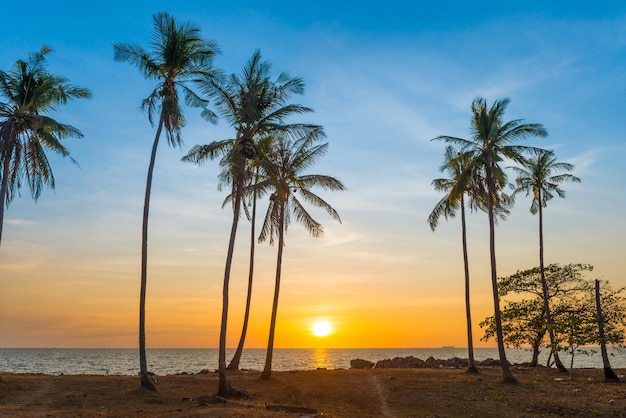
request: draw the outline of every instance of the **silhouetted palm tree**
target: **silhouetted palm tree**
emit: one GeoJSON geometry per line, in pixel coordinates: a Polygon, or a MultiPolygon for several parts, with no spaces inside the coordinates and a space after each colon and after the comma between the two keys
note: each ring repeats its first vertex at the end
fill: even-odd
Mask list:
{"type": "Polygon", "coordinates": [[[119,43],[114,44],[114,60],[119,61],[126,61],[136,66],[147,80],[157,80],[157,85],[148,97],[142,101],[141,108],[148,113],[148,118],[152,126],[158,113],[157,128],[152,148],[148,170],[145,193],[142,228],[141,283],[139,325],[140,368],[141,388],[156,390],[148,376],[145,348],[145,304],[147,277],[147,258],[148,224],[150,196],[156,153],[162,130],[165,129],[166,137],[170,146],[180,146],[182,141],[181,130],[185,124],[185,120],[179,97],[182,92],[185,102],[188,106],[202,109],[201,116],[210,121],[215,121],[215,114],[207,108],[208,101],[200,97],[188,86],[189,82],[195,83],[215,77],[217,73],[212,66],[213,59],[218,51],[215,42],[203,39],[200,35],[200,30],[190,23],[177,24],[172,16],[166,13],[158,13],[153,16],[154,29],[150,53],[137,44],[119,43]]]}
{"type": "MultiPolygon", "coordinates": [[[[472,104],[472,119],[471,126],[473,138],[469,140],[456,137],[440,136],[433,140],[443,141],[461,147],[462,151],[469,151],[473,153],[469,166],[479,168],[483,172],[488,195],[487,208],[489,223],[491,276],[494,305],[494,314],[499,356],[505,382],[516,382],[507,361],[503,339],[498,290],[495,245],[495,218],[497,211],[493,209],[501,206],[500,195],[497,184],[502,184],[506,176],[499,164],[505,158],[518,162],[522,161],[525,153],[531,153],[538,152],[538,148],[516,145],[515,141],[534,136],[547,137],[547,131],[539,124],[523,124],[521,120],[504,121],[503,116],[510,99],[496,100],[489,109],[484,98],[476,98],[472,104]]],[[[462,179],[451,192],[453,198],[463,193],[467,184],[472,181],[472,169],[465,171],[462,179]]]]}
{"type": "Polygon", "coordinates": [[[328,143],[314,144],[325,136],[321,128],[295,140],[280,136],[271,139],[271,150],[261,164],[266,180],[257,184],[260,190],[272,189],[268,208],[259,239],[260,243],[268,239],[271,245],[278,237],[278,247],[275,286],[265,366],[260,378],[267,379],[271,378],[274,340],[276,324],[284,243],[284,234],[292,217],[303,224],[308,232],[315,237],[321,237],[324,232],[322,225],[313,218],[303,205],[307,203],[322,208],[334,219],[341,222],[339,215],[323,198],[314,193],[312,189],[317,187],[323,190],[339,191],[345,189],[344,185],[338,180],[330,176],[302,173],[327,153],[328,143]]]}
{"type": "Polygon", "coordinates": [[[219,377],[218,396],[230,396],[234,391],[227,382],[226,369],[226,337],[229,297],[229,285],[234,246],[244,189],[248,159],[254,159],[257,155],[258,148],[255,142],[261,137],[273,133],[280,133],[290,136],[303,135],[319,127],[312,125],[295,123],[287,124],[282,121],[294,115],[311,112],[311,108],[287,103],[292,94],[304,94],[304,84],[302,79],[281,73],[275,82],[270,79],[271,66],[269,62],[261,60],[261,54],[257,49],[243,68],[241,75],[232,75],[224,80],[213,80],[205,84],[205,91],[214,98],[219,111],[235,130],[236,137],[225,141],[233,144],[231,150],[224,161],[231,167],[232,181],[233,217],[224,273],[222,314],[219,347],[219,377]]]}
{"type": "MultiPolygon", "coordinates": [[[[251,165],[246,167],[247,172],[244,177],[244,195],[249,191],[252,209],[248,210],[247,205],[243,205],[246,214],[251,223],[248,280],[246,302],[241,335],[235,352],[226,370],[238,370],[246,338],[251,306],[252,292],[254,273],[254,261],[256,238],[256,217],[257,197],[254,185],[258,178],[258,164],[254,164],[258,158],[251,165]]],[[[205,145],[195,145],[182,160],[188,162],[192,162],[196,164],[202,164],[208,159],[214,159],[221,156],[220,164],[223,169],[219,176],[220,182],[217,189],[221,190],[223,185],[228,185],[232,189],[233,178],[238,174],[232,170],[237,170],[237,165],[229,163],[234,158],[239,157],[231,154],[232,149],[235,144],[236,140],[224,140],[205,145]]],[[[229,194],[223,202],[222,207],[226,206],[228,203],[233,204],[233,195],[229,194]]]]}
{"type": "Polygon", "coordinates": [[[445,172],[449,174],[450,178],[439,178],[432,181],[432,184],[435,190],[446,193],[444,197],[439,201],[431,213],[428,218],[428,223],[433,231],[437,228],[440,217],[453,218],[457,209],[461,209],[462,245],[464,266],[465,282],[466,320],[467,327],[468,349],[468,371],[472,373],[477,372],[474,359],[470,301],[470,290],[469,267],[467,248],[466,229],[465,206],[464,198],[465,194],[470,194],[470,205],[476,205],[473,198],[481,185],[481,179],[476,179],[467,185],[467,189],[453,200],[450,192],[462,177],[464,172],[467,168],[468,158],[461,153],[454,150],[452,146],[447,146],[444,155],[444,162],[439,168],[441,172],[445,172]]]}
{"type": "Polygon", "coordinates": [[[67,157],[70,152],[61,144],[61,140],[68,137],[83,137],[82,133],[75,127],[59,122],[48,115],[70,100],[92,97],[88,89],[71,85],[64,77],[49,73],[46,64],[46,56],[53,50],[44,44],[40,51],[29,54],[27,59],[17,61],[9,72],[0,71],[0,95],[3,99],[0,104],[0,243],[2,235],[4,211],[25,181],[30,189],[32,197],[37,200],[45,184],[54,189],[55,183],[51,167],[45,151],[53,151],[67,157]]]}
{"type": "Polygon", "coordinates": [[[543,208],[547,207],[547,202],[553,198],[555,192],[560,198],[565,198],[565,191],[559,188],[560,184],[567,181],[580,182],[579,178],[565,172],[570,171],[574,168],[572,164],[558,162],[553,152],[548,150],[540,150],[533,157],[522,160],[522,167],[511,167],[517,174],[515,189],[513,195],[525,191],[527,196],[532,193],[533,197],[530,209],[531,214],[539,213],[539,258],[544,307],[551,347],[556,366],[560,371],[567,372],[558,355],[558,347],[556,346],[548,295],[548,288],[545,276],[544,265],[543,215],[543,208]]]}

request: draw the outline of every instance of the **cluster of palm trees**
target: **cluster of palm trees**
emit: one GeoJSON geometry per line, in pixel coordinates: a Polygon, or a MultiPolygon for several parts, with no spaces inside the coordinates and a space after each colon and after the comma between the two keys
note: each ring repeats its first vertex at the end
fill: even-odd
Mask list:
{"type": "Polygon", "coordinates": [[[504,219],[510,212],[516,193],[532,194],[531,214],[539,213],[539,255],[544,304],[544,312],[549,331],[551,345],[558,370],[567,371],[558,358],[547,296],[547,286],[544,273],[543,222],[543,209],[554,196],[564,197],[565,193],[558,185],[567,181],[581,182],[579,178],[567,173],[574,168],[571,164],[558,162],[553,151],[535,147],[519,145],[517,141],[535,137],[547,137],[547,132],[541,124],[529,124],[519,120],[505,121],[503,116],[510,99],[497,100],[489,107],[484,97],[473,100],[471,125],[472,139],[447,136],[439,136],[432,140],[448,143],[440,170],[449,174],[450,178],[433,179],[432,185],[437,190],[445,193],[444,197],[437,203],[428,218],[428,223],[434,232],[442,215],[447,219],[455,216],[457,209],[461,210],[462,240],[464,262],[466,315],[469,358],[468,371],[476,372],[473,353],[470,301],[469,270],[466,239],[465,198],[467,194],[470,209],[486,211],[488,215],[491,276],[494,306],[494,316],[499,356],[505,382],[516,382],[507,360],[504,346],[497,277],[495,242],[495,225],[498,218],[504,219]],[[517,175],[512,195],[507,195],[504,189],[508,185],[506,168],[512,169],[517,175]],[[504,161],[518,164],[518,166],[502,167],[504,161]]]}
{"type": "Polygon", "coordinates": [[[248,326],[254,265],[255,225],[257,199],[269,195],[268,209],[258,241],[278,242],[275,289],[269,334],[267,356],[262,378],[270,377],[277,314],[285,231],[292,217],[303,224],[314,237],[323,235],[323,228],[307,211],[304,205],[309,204],[325,209],[333,218],[340,221],[338,214],[325,200],[311,190],[316,187],[325,190],[344,190],[343,184],[334,177],[302,173],[326,153],[328,144],[319,142],[325,138],[322,126],[288,121],[313,109],[290,102],[291,95],[304,93],[304,81],[282,72],[275,81],[271,79],[271,64],[263,60],[259,51],[255,51],[239,75],[225,76],[213,66],[213,59],[218,51],[215,42],[202,39],[199,29],[188,23],[179,26],[167,12],[154,15],[154,32],[151,52],[136,44],[114,44],[115,59],[136,65],[145,78],[157,80],[157,86],[141,104],[152,124],[159,117],[148,171],[143,215],[141,289],[140,298],[140,368],[141,388],[156,390],[148,375],[145,347],[145,305],[147,274],[148,221],[152,175],[159,138],[164,128],[169,144],[178,147],[181,143],[181,131],[185,121],[179,98],[182,92],[186,105],[202,109],[202,117],[214,123],[218,115],[207,108],[211,98],[219,114],[235,130],[232,138],[194,146],[182,160],[202,165],[209,159],[219,158],[221,184],[231,185],[231,192],[223,203],[232,205],[233,217],[223,279],[222,310],[219,344],[219,380],[218,395],[227,396],[237,391],[228,384],[226,370],[238,368],[248,326]],[[251,221],[251,242],[247,300],[241,336],[235,355],[228,368],[226,364],[226,334],[229,305],[229,286],[234,247],[242,207],[251,221]],[[251,213],[243,202],[247,199],[253,201],[251,213]]]}
{"type": "MultiPolygon", "coordinates": [[[[114,59],[135,65],[145,78],[156,82],[154,89],[140,104],[152,126],[156,125],[146,182],[142,226],[141,277],[139,312],[139,351],[141,388],[157,390],[149,378],[146,358],[145,307],[148,271],[148,225],[151,188],[158,144],[164,132],[170,146],[182,146],[182,129],[186,124],[182,105],[200,109],[205,120],[216,124],[219,114],[234,129],[233,138],[193,147],[182,161],[201,164],[209,159],[220,158],[220,184],[231,186],[231,192],[223,204],[232,203],[233,218],[223,280],[223,304],[219,345],[219,395],[227,396],[235,391],[226,381],[226,341],[230,275],[237,229],[242,209],[251,222],[251,243],[247,301],[243,328],[237,350],[228,368],[237,370],[242,353],[249,317],[254,267],[256,200],[269,195],[267,212],[257,241],[278,244],[275,285],[266,363],[261,377],[270,378],[278,304],[285,231],[292,218],[303,224],[308,232],[315,237],[323,236],[324,228],[309,213],[305,206],[310,205],[322,208],[333,218],[340,221],[338,213],[321,197],[314,192],[315,188],[330,191],[344,190],[344,185],[333,177],[305,172],[327,152],[323,127],[313,124],[291,122],[296,116],[312,112],[310,108],[290,102],[291,96],[304,93],[304,80],[282,73],[272,81],[270,63],[262,60],[260,52],[256,50],[239,75],[224,76],[212,63],[219,51],[215,42],[202,37],[199,29],[190,23],[179,24],[168,12],[153,15],[154,28],[150,50],[136,44],[114,43],[114,59]],[[209,99],[217,110],[217,114],[209,108],[209,99]],[[247,201],[252,201],[252,211],[248,209],[247,201]]],[[[52,50],[44,45],[41,50],[16,63],[8,73],[0,71],[0,93],[7,101],[0,104],[0,241],[5,208],[26,182],[34,198],[38,198],[44,185],[54,188],[54,178],[45,152],[49,149],[68,157],[69,153],[60,141],[68,137],[82,137],[82,133],[73,126],[58,122],[47,115],[72,99],[90,98],[90,90],[71,85],[65,78],[50,73],[46,67],[46,57],[52,50]]]]}
{"type": "MultiPolygon", "coordinates": [[[[334,177],[303,173],[327,152],[323,127],[314,124],[291,122],[296,116],[309,113],[313,109],[290,102],[291,96],[304,94],[304,80],[281,73],[275,80],[271,80],[271,66],[256,50],[239,75],[224,76],[212,63],[219,51],[215,42],[202,37],[198,28],[189,23],[179,24],[166,12],[153,16],[154,30],[150,51],[136,44],[114,43],[114,59],[136,65],[144,77],[157,83],[154,89],[140,105],[156,128],[147,175],[143,210],[139,323],[140,376],[142,388],[156,390],[148,375],[145,336],[145,305],[147,281],[148,227],[151,185],[158,146],[163,131],[170,146],[181,146],[185,120],[182,104],[201,109],[202,118],[215,124],[219,115],[233,127],[233,137],[205,145],[195,145],[182,160],[198,164],[217,158],[221,167],[220,182],[232,188],[223,205],[232,205],[233,217],[223,279],[223,303],[219,344],[219,395],[228,396],[233,390],[228,383],[226,371],[238,369],[248,326],[254,268],[257,200],[268,195],[268,208],[257,241],[277,242],[276,276],[266,361],[262,377],[270,378],[280,285],[285,230],[294,216],[315,238],[323,235],[323,227],[306,211],[305,204],[321,207],[334,219],[340,221],[338,213],[311,189],[344,190],[344,185],[334,177]],[[226,334],[229,303],[229,283],[236,236],[242,210],[251,223],[250,256],[247,299],[241,336],[233,360],[226,366],[226,334]],[[209,109],[210,99],[217,113],[209,109]]],[[[433,139],[448,143],[441,171],[449,174],[450,178],[433,180],[434,189],[445,193],[428,218],[431,229],[435,229],[441,216],[451,219],[460,208],[465,278],[469,371],[476,371],[473,354],[465,215],[465,196],[471,209],[488,212],[491,273],[498,348],[505,381],[515,381],[507,362],[503,343],[497,283],[495,243],[495,226],[497,219],[508,215],[516,194],[524,192],[533,196],[531,212],[539,214],[540,265],[544,290],[546,285],[543,273],[543,209],[554,195],[565,196],[560,183],[581,180],[567,173],[574,166],[558,162],[553,152],[541,148],[518,145],[515,141],[548,134],[541,124],[524,124],[521,120],[503,121],[509,99],[497,100],[489,107],[485,99],[477,97],[472,104],[472,139],[442,136],[433,139]],[[511,168],[518,175],[512,195],[506,195],[507,177],[504,160],[519,164],[511,168]]],[[[45,184],[54,188],[54,177],[45,153],[48,149],[68,157],[68,151],[60,142],[63,138],[83,136],[77,128],[56,121],[46,114],[73,99],[90,98],[90,90],[71,85],[65,78],[50,73],[46,67],[46,57],[52,50],[45,46],[25,60],[19,60],[8,73],[0,71],[0,92],[7,102],[0,102],[0,243],[5,208],[25,182],[36,200],[45,184]]],[[[547,321],[550,327],[550,309],[546,298],[544,306],[547,321]]],[[[554,351],[557,366],[564,369],[554,351]]],[[[550,330],[551,345],[554,339],[550,330]]]]}

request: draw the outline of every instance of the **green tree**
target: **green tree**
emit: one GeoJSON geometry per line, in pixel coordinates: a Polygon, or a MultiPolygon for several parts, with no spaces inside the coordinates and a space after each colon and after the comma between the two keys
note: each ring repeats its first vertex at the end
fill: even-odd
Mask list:
{"type": "Polygon", "coordinates": [[[473,153],[469,166],[471,169],[465,170],[462,180],[451,190],[451,195],[455,197],[463,193],[467,184],[472,182],[472,172],[476,169],[480,169],[483,173],[487,191],[487,208],[489,227],[491,277],[498,348],[499,356],[505,382],[516,382],[507,361],[502,334],[498,288],[495,243],[495,219],[497,211],[493,209],[502,206],[497,186],[499,180],[505,179],[506,175],[500,165],[504,158],[519,162],[523,159],[525,153],[537,152],[536,148],[528,147],[515,144],[516,141],[536,136],[544,137],[548,134],[541,124],[525,124],[520,120],[504,121],[504,113],[510,99],[496,100],[491,107],[487,106],[486,100],[482,98],[476,98],[472,104],[472,119],[471,124],[472,140],[448,136],[440,136],[433,139],[457,145],[463,151],[469,151],[473,153]]]}
{"type": "Polygon", "coordinates": [[[52,151],[68,157],[69,152],[60,141],[66,138],[84,136],[77,128],[57,121],[49,115],[71,100],[92,97],[88,89],[74,86],[64,77],[50,73],[47,67],[46,56],[53,51],[49,46],[43,45],[39,51],[29,54],[27,59],[17,61],[8,72],[0,71],[0,95],[3,99],[0,104],[0,242],[1,242],[5,209],[18,192],[24,182],[28,183],[32,197],[37,200],[45,184],[54,190],[55,184],[52,168],[46,155],[46,151],[52,151]]]}
{"type": "MultiPolygon", "coordinates": [[[[529,344],[533,351],[532,365],[536,366],[540,348],[542,347],[547,330],[547,323],[545,314],[544,295],[546,295],[552,311],[556,309],[567,309],[568,304],[563,302],[574,295],[588,291],[588,283],[583,276],[584,272],[593,270],[593,266],[585,264],[570,264],[563,266],[554,263],[544,267],[544,278],[548,287],[544,290],[540,267],[515,272],[515,274],[497,279],[500,297],[504,298],[512,294],[515,299],[507,302],[502,312],[503,330],[503,337],[506,345],[518,348],[529,344]],[[523,299],[519,300],[520,295],[523,299]]],[[[495,336],[495,321],[493,316],[485,319],[479,326],[486,327],[484,341],[495,336]]],[[[563,348],[557,340],[554,346],[549,345],[557,351],[563,348]]],[[[560,315],[560,310],[554,314],[560,315]]]]}
{"type": "MultiPolygon", "coordinates": [[[[570,353],[570,374],[573,368],[575,353],[589,354],[588,350],[581,349],[580,347],[591,345],[599,345],[601,341],[598,325],[598,313],[595,290],[595,283],[591,281],[586,281],[586,288],[577,294],[561,301],[561,306],[557,306],[554,322],[556,340],[570,353]]],[[[600,309],[603,321],[604,344],[621,345],[625,342],[624,329],[626,322],[626,308],[625,299],[622,295],[626,288],[613,289],[608,281],[604,281],[598,295],[600,309]]]]}
{"type": "Polygon", "coordinates": [[[144,77],[149,80],[156,80],[157,84],[149,96],[142,101],[141,108],[147,112],[149,121],[152,126],[158,114],[157,127],[150,157],[145,190],[142,231],[141,280],[139,326],[140,376],[142,389],[156,390],[148,376],[145,346],[145,305],[147,278],[147,259],[148,223],[151,187],[157,149],[161,134],[164,129],[167,140],[171,146],[180,146],[182,142],[181,131],[185,124],[185,120],[179,96],[182,93],[186,105],[202,109],[201,116],[210,121],[215,121],[215,114],[207,108],[208,101],[201,97],[188,85],[216,77],[217,72],[212,66],[213,60],[218,51],[215,42],[203,39],[200,35],[200,30],[190,23],[177,24],[174,18],[166,13],[158,13],[153,16],[154,31],[152,36],[151,51],[147,51],[139,45],[127,43],[114,43],[114,60],[119,61],[126,61],[136,66],[144,77]]]}
{"type": "MultiPolygon", "coordinates": [[[[222,299],[222,310],[219,347],[219,377],[218,396],[230,396],[234,389],[227,383],[226,366],[226,335],[229,300],[229,286],[234,247],[244,190],[248,160],[254,159],[258,152],[257,139],[272,134],[283,134],[289,136],[304,135],[319,128],[318,126],[298,123],[284,123],[285,120],[295,115],[311,112],[310,108],[288,102],[292,94],[304,94],[304,81],[300,78],[292,77],[282,72],[275,81],[271,80],[271,64],[262,60],[260,53],[257,49],[243,68],[241,75],[234,74],[223,80],[210,80],[205,85],[205,90],[214,99],[219,112],[235,130],[235,138],[224,140],[232,145],[224,162],[231,167],[232,181],[233,217],[225,266],[222,299]]],[[[195,160],[201,161],[204,156],[198,155],[195,160]]]]}
{"type": "MultiPolygon", "coordinates": [[[[507,301],[504,306],[501,314],[504,344],[508,347],[521,348],[530,346],[532,351],[532,357],[530,365],[534,367],[538,366],[538,359],[540,350],[543,345],[547,328],[543,308],[543,302],[541,298],[534,297],[529,299],[524,299],[516,301],[507,301]]],[[[496,336],[495,322],[493,315],[480,322],[480,327],[485,328],[484,335],[480,340],[487,341],[496,336]]]]}
{"type": "Polygon", "coordinates": [[[259,189],[264,190],[271,188],[272,192],[270,196],[268,208],[259,238],[259,243],[269,239],[270,245],[278,238],[275,285],[266,359],[261,378],[268,380],[271,376],[273,351],[281,277],[284,242],[284,235],[292,217],[304,225],[305,229],[314,237],[321,237],[324,233],[324,229],[305,208],[304,204],[309,204],[323,209],[334,219],[341,222],[340,218],[335,209],[321,197],[313,192],[312,188],[319,188],[323,190],[340,191],[346,189],[339,180],[329,176],[316,174],[303,174],[306,170],[327,153],[328,143],[316,144],[324,135],[321,127],[298,139],[293,140],[282,136],[267,139],[271,141],[271,150],[263,160],[262,167],[266,180],[259,183],[259,189]]]}
{"type": "Polygon", "coordinates": [[[565,172],[573,170],[573,165],[566,163],[558,162],[553,152],[546,150],[541,150],[532,157],[522,160],[522,167],[511,167],[517,174],[516,185],[513,195],[525,191],[527,196],[532,193],[533,197],[530,209],[531,214],[539,213],[539,257],[544,307],[551,347],[557,368],[561,371],[567,370],[560,360],[555,345],[554,333],[552,327],[552,320],[548,298],[548,290],[544,270],[544,248],[543,225],[543,208],[547,207],[547,202],[553,198],[555,194],[562,198],[565,198],[565,191],[558,186],[567,181],[580,182],[579,178],[565,172]]]}

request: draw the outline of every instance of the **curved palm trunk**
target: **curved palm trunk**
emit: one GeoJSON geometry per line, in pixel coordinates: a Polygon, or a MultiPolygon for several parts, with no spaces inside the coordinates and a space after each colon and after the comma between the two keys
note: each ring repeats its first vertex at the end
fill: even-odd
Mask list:
{"type": "Polygon", "coordinates": [[[461,210],[462,232],[462,240],[464,264],[465,282],[466,321],[467,325],[468,351],[468,372],[473,373],[477,373],[478,371],[475,365],[473,348],[472,327],[471,319],[470,298],[469,266],[467,249],[466,228],[464,201],[462,195],[460,200],[461,210]]]}
{"type": "Polygon", "coordinates": [[[599,289],[600,284],[598,278],[595,281],[595,289],[596,311],[599,333],[599,337],[605,377],[605,380],[612,381],[617,381],[620,379],[618,377],[612,369],[610,364],[606,347],[606,341],[604,331],[602,310],[601,308],[600,287],[599,289]]]}
{"type": "Polygon", "coordinates": [[[266,360],[263,371],[261,375],[261,379],[267,379],[271,378],[272,368],[272,362],[274,341],[278,304],[281,276],[282,259],[284,242],[284,212],[285,204],[283,200],[279,197],[281,201],[280,213],[280,217],[279,221],[280,223],[277,260],[275,288],[272,311],[269,335],[267,352],[266,353],[266,360]]]}
{"type": "Polygon", "coordinates": [[[251,219],[251,239],[250,254],[249,269],[248,284],[246,302],[242,331],[236,351],[230,363],[227,368],[227,370],[238,370],[247,332],[250,311],[253,279],[255,246],[255,225],[257,200],[256,191],[255,189],[253,197],[253,203],[251,219]]]}
{"type": "Polygon", "coordinates": [[[503,374],[503,378],[504,382],[513,383],[517,382],[510,369],[506,356],[504,344],[499,298],[496,263],[495,246],[495,226],[493,204],[493,198],[495,195],[495,188],[492,170],[490,165],[486,163],[486,177],[488,189],[488,210],[489,226],[490,248],[491,275],[494,306],[494,317],[496,325],[496,333],[499,357],[503,374]]]}
{"type": "Polygon", "coordinates": [[[149,209],[152,179],[158,145],[159,140],[163,125],[163,117],[161,116],[152,148],[147,177],[144,204],[142,228],[142,243],[141,266],[141,283],[140,296],[139,319],[139,344],[141,388],[153,391],[157,390],[149,378],[147,367],[145,333],[145,307],[147,280],[147,254],[149,209]]]}
{"type": "Polygon", "coordinates": [[[244,166],[237,175],[235,183],[235,198],[233,214],[233,218],[225,267],[223,286],[223,301],[221,322],[218,359],[219,369],[218,368],[219,375],[218,396],[226,397],[230,395],[232,388],[227,382],[226,367],[226,339],[227,323],[229,300],[229,286],[230,274],[234,250],[235,241],[239,218],[242,197],[243,175],[245,168],[244,166]]]}
{"type": "Polygon", "coordinates": [[[8,180],[10,172],[10,156],[9,147],[6,148],[2,161],[3,163],[3,168],[2,181],[0,187],[0,245],[1,245],[3,226],[4,212],[6,207],[8,187],[8,180]]]}
{"type": "Polygon", "coordinates": [[[544,259],[543,255],[544,251],[543,238],[543,223],[541,199],[541,191],[538,192],[539,212],[539,241],[540,271],[543,296],[544,312],[546,316],[546,320],[547,324],[550,341],[550,345],[554,358],[555,364],[559,371],[563,372],[567,372],[566,368],[562,363],[559,357],[554,335],[553,324],[549,303],[548,290],[547,282],[545,278],[544,263],[544,259]]]}

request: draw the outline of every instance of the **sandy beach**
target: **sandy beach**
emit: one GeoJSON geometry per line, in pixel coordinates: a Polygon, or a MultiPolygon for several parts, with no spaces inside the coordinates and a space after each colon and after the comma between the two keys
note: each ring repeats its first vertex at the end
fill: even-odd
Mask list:
{"type": "MultiPolygon", "coordinates": [[[[513,370],[519,381],[518,385],[501,383],[499,368],[482,368],[479,374],[469,374],[461,369],[406,369],[328,370],[276,372],[270,381],[259,380],[259,371],[233,372],[229,376],[232,385],[251,394],[253,399],[219,401],[212,397],[217,388],[217,374],[153,376],[159,393],[138,390],[139,379],[131,376],[43,375],[2,374],[0,390],[0,416],[23,417],[357,417],[540,417],[555,416],[578,417],[626,417],[626,395],[624,383],[606,383],[601,369],[575,369],[573,376],[553,370],[515,366],[513,370]]],[[[617,371],[618,375],[625,374],[622,369],[617,371]]]]}

